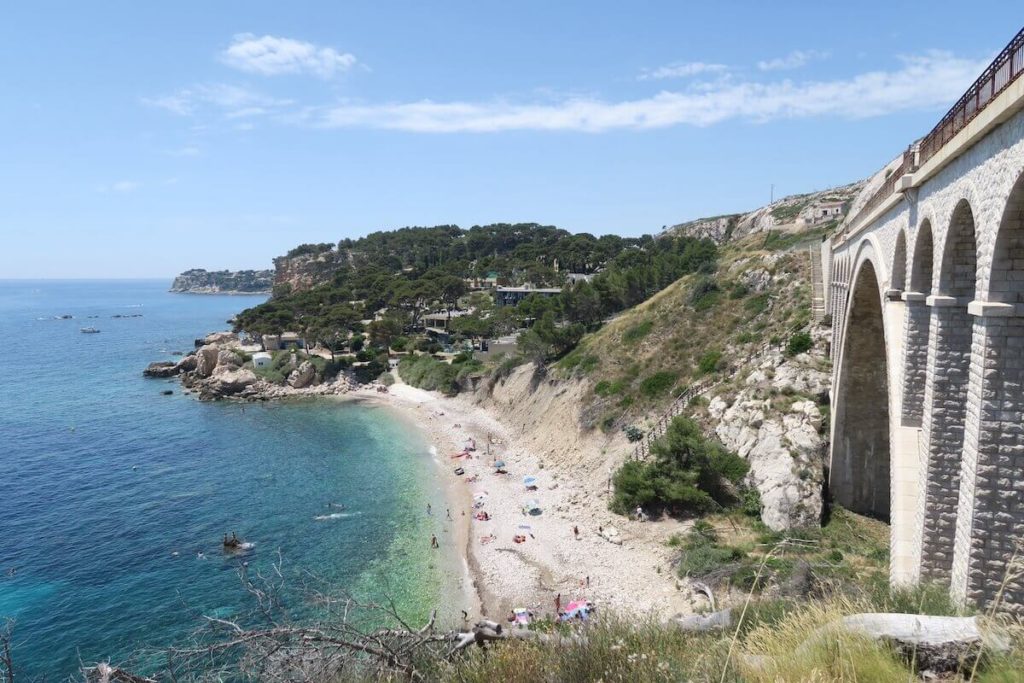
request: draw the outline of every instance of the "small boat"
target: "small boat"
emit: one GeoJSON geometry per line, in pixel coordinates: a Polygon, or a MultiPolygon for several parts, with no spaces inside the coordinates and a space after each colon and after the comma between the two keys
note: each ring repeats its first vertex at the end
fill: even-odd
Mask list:
{"type": "Polygon", "coordinates": [[[459,476],[463,475],[465,472],[464,468],[460,467],[456,468],[455,467],[454,474],[455,474],[459,476]]]}
{"type": "Polygon", "coordinates": [[[98,333],[101,331],[94,327],[84,327],[80,328],[80,332],[90,334],[98,333]]]}

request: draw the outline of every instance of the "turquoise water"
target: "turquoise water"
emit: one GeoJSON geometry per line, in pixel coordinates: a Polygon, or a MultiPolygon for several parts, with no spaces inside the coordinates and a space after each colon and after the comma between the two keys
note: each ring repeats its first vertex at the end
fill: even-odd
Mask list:
{"type": "Polygon", "coordinates": [[[145,364],[191,349],[193,338],[224,327],[226,318],[262,297],[196,296],[166,294],[167,282],[0,282],[0,378],[0,615],[15,618],[15,659],[25,675],[55,678],[75,673],[78,661],[123,657],[141,646],[168,646],[196,628],[199,613],[231,614],[248,605],[237,574],[240,559],[225,556],[220,547],[221,534],[233,532],[257,545],[245,559],[252,569],[268,569],[280,550],[287,571],[309,570],[330,584],[368,598],[381,597],[384,584],[407,615],[423,615],[445,585],[447,567],[455,553],[438,520],[423,513],[428,502],[443,510],[444,503],[424,437],[384,408],[327,400],[270,404],[200,403],[180,393],[177,383],[140,377],[145,364]],[[447,547],[441,554],[429,551],[429,534],[437,533],[447,547]],[[99,327],[100,334],[80,334],[83,326],[99,327]],[[325,507],[332,502],[346,505],[345,510],[325,507]],[[115,320],[114,314],[143,316],[115,320]]]}

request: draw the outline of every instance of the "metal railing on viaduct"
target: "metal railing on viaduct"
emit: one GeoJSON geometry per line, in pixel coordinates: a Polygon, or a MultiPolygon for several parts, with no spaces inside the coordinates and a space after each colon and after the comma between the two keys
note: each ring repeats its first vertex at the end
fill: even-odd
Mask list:
{"type": "Polygon", "coordinates": [[[904,153],[900,164],[888,175],[883,183],[858,212],[861,216],[865,216],[895,193],[897,183],[902,176],[919,168],[934,156],[962,130],[1004,90],[1024,74],[1024,29],[1022,29],[997,56],[933,129],[918,142],[909,146],[904,153]]]}

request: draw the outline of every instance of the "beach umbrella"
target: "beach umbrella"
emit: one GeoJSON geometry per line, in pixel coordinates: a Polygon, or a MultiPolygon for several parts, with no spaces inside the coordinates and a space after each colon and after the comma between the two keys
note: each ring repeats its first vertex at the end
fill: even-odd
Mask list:
{"type": "Polygon", "coordinates": [[[493,466],[496,468],[502,468],[506,465],[505,461],[501,460],[498,460],[494,462],[493,466]]]}
{"type": "Polygon", "coordinates": [[[539,502],[535,499],[530,499],[525,501],[523,505],[523,510],[527,513],[532,515],[536,515],[541,514],[542,510],[539,502]]]}
{"type": "Polygon", "coordinates": [[[485,499],[488,495],[486,492],[478,492],[473,495],[474,500],[481,500],[485,499]]]}
{"type": "Polygon", "coordinates": [[[537,476],[530,476],[525,476],[523,480],[525,486],[529,488],[530,487],[537,487],[537,476]]]}

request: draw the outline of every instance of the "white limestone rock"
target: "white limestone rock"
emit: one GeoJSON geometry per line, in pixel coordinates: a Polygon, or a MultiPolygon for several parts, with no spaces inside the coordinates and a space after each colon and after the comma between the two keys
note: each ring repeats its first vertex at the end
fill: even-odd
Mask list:
{"type": "Polygon", "coordinates": [[[287,379],[287,384],[293,388],[299,389],[307,387],[315,380],[316,374],[316,369],[308,360],[302,362],[297,368],[290,373],[287,379]]]}
{"type": "Polygon", "coordinates": [[[196,350],[196,365],[195,372],[198,377],[203,378],[207,378],[211,376],[218,363],[220,350],[218,346],[214,345],[205,345],[196,350]]]}

